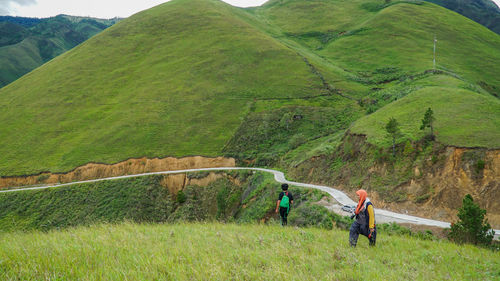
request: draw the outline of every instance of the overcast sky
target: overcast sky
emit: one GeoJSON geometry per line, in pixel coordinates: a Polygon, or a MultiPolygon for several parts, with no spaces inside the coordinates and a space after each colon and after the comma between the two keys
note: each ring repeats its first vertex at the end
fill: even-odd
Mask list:
{"type": "MultiPolygon", "coordinates": [[[[142,10],[144,10],[167,1],[165,0],[75,0],[0,0],[0,15],[6,15],[30,17],[49,17],[61,14],[65,14],[79,16],[88,16],[102,18],[127,17],[142,10]]],[[[233,5],[241,7],[258,6],[267,1],[265,0],[222,0],[233,5]]],[[[500,7],[500,0],[494,0],[499,5],[500,7]]]]}
{"type": "MultiPolygon", "coordinates": [[[[100,18],[127,17],[138,12],[155,6],[162,3],[167,2],[167,0],[77,0],[0,0],[0,15],[5,15],[29,17],[49,17],[61,14],[65,14],[79,16],[88,16],[100,18]]],[[[267,0],[223,0],[226,2],[238,7],[259,6],[267,0]]]]}

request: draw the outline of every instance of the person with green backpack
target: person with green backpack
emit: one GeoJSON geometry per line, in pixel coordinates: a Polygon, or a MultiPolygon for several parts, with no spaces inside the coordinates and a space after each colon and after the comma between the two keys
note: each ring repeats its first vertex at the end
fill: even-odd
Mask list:
{"type": "Polygon", "coordinates": [[[278,213],[278,210],[281,218],[282,227],[283,226],[287,225],[287,219],[290,209],[290,208],[293,203],[293,195],[288,190],[288,184],[282,184],[281,189],[282,187],[282,191],[279,195],[279,196],[276,207],[276,213],[278,213]]]}

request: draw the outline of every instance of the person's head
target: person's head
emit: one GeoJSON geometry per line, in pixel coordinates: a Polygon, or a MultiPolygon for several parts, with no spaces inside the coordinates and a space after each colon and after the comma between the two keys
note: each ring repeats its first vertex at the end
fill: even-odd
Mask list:
{"type": "Polygon", "coordinates": [[[367,192],[363,189],[359,189],[356,193],[358,196],[358,198],[360,202],[364,202],[367,197],[367,192]]]}
{"type": "Polygon", "coordinates": [[[358,202],[357,207],[355,211],[355,214],[359,214],[367,197],[367,192],[365,190],[361,189],[357,191],[356,190],[356,195],[357,193],[359,199],[358,202]]]}
{"type": "Polygon", "coordinates": [[[281,187],[283,191],[287,191],[288,189],[288,184],[285,183],[281,185],[281,187]]]}

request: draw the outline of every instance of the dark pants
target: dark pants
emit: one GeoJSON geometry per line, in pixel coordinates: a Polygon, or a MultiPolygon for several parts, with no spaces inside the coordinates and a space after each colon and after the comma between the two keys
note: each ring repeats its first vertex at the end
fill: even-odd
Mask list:
{"type": "Polygon", "coordinates": [[[289,208],[281,207],[280,207],[279,211],[281,219],[281,222],[283,226],[287,225],[287,217],[289,212],[289,208]]]}
{"type": "MultiPolygon", "coordinates": [[[[359,235],[360,234],[364,235],[364,236],[368,237],[370,233],[367,225],[362,225],[360,224],[356,221],[354,221],[350,228],[349,239],[350,245],[354,247],[356,246],[359,235]]],[[[369,239],[369,245],[371,246],[375,246],[376,238],[376,232],[377,234],[376,227],[373,233],[372,232],[371,238],[367,238],[369,239]]]]}

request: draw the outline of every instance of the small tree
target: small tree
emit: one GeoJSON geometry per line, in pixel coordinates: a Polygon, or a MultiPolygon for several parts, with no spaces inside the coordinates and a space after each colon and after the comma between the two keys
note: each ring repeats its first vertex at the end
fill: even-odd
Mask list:
{"type": "Polygon", "coordinates": [[[393,157],[395,157],[395,150],[396,138],[400,136],[401,134],[397,120],[395,118],[391,117],[387,124],[385,128],[388,134],[392,139],[392,143],[393,157]]]}
{"type": "Polygon", "coordinates": [[[429,127],[431,131],[431,135],[432,139],[434,139],[433,126],[433,122],[435,121],[435,117],[433,116],[433,112],[431,108],[428,108],[424,115],[424,117],[422,120],[422,124],[420,128],[420,130],[424,130],[425,128],[429,127]]]}
{"type": "Polygon", "coordinates": [[[448,235],[449,239],[458,243],[471,243],[475,245],[490,245],[494,236],[494,232],[488,222],[485,218],[486,210],[480,208],[478,204],[474,203],[471,195],[468,194],[464,197],[462,206],[459,210],[458,215],[459,221],[451,225],[451,230],[448,235]]]}
{"type": "Polygon", "coordinates": [[[176,201],[181,204],[185,202],[186,202],[187,198],[184,192],[182,191],[184,190],[179,190],[177,194],[177,196],[176,201]]]}

